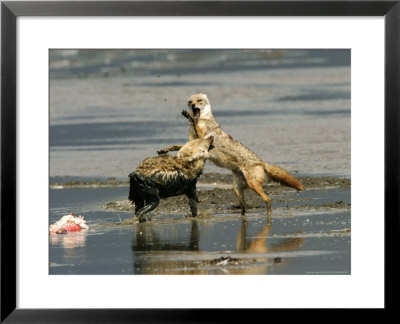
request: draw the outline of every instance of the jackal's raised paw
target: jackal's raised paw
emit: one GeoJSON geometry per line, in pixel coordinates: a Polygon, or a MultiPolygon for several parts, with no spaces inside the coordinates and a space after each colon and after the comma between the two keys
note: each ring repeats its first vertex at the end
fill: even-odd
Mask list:
{"type": "Polygon", "coordinates": [[[168,149],[161,149],[163,150],[158,150],[157,153],[159,155],[164,155],[168,153],[168,149]]]}
{"type": "Polygon", "coordinates": [[[182,110],[181,114],[186,118],[190,120],[192,120],[192,119],[189,113],[184,109],[185,110],[182,110]]]}
{"type": "Polygon", "coordinates": [[[178,151],[184,146],[182,145],[174,145],[170,146],[170,147],[159,150],[156,152],[160,155],[164,155],[168,153],[169,152],[174,151],[178,151]]]}

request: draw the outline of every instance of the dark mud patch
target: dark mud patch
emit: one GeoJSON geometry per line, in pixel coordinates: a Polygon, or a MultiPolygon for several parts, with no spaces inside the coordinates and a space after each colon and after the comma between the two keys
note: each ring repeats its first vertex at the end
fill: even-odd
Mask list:
{"type": "Polygon", "coordinates": [[[324,176],[326,177],[299,177],[300,182],[302,183],[306,191],[308,189],[325,188],[350,188],[351,184],[351,180],[347,178],[341,178],[329,176],[324,176]]]}
{"type": "Polygon", "coordinates": [[[295,209],[309,210],[312,209],[314,210],[329,209],[348,209],[352,208],[350,203],[346,203],[340,200],[340,201],[331,202],[329,203],[325,203],[317,205],[313,204],[302,204],[298,206],[287,206],[281,208],[288,210],[295,209]]]}
{"type": "MultiPolygon", "coordinates": [[[[223,255],[222,257],[210,260],[208,260],[202,261],[202,266],[216,266],[237,265],[244,265],[249,266],[249,264],[257,264],[258,261],[257,258],[234,258],[230,256],[225,257],[223,255]]],[[[280,257],[276,257],[272,259],[273,263],[280,263],[282,262],[282,258],[280,257]]]]}
{"type": "MultiPolygon", "coordinates": [[[[128,176],[126,179],[122,179],[114,177],[100,180],[95,179],[93,180],[68,180],[68,177],[54,177],[50,184],[49,184],[51,188],[81,188],[104,187],[128,187],[129,185],[128,176]]],[[[322,177],[297,177],[303,185],[305,189],[326,188],[347,188],[351,186],[351,180],[347,178],[343,178],[328,176],[324,176],[322,177]]],[[[198,181],[198,184],[203,186],[230,185],[232,184],[232,176],[230,173],[226,174],[214,173],[207,173],[201,175],[198,181]]],[[[283,187],[278,183],[272,181],[263,187],[270,191],[283,187]]]]}
{"type": "Polygon", "coordinates": [[[230,263],[239,264],[240,261],[242,261],[238,258],[233,258],[229,256],[227,257],[222,257],[209,261],[210,264],[215,265],[224,265],[230,263]]]}
{"type": "MultiPolygon", "coordinates": [[[[264,190],[271,197],[273,210],[293,211],[314,210],[320,211],[347,210],[351,209],[350,196],[350,188],[351,184],[350,180],[345,178],[325,177],[305,177],[300,179],[306,189],[299,193],[295,190],[288,188],[277,183],[269,183],[264,186],[264,190]]],[[[208,219],[213,215],[217,214],[222,216],[231,214],[240,215],[240,208],[233,190],[228,185],[231,180],[231,176],[223,174],[207,174],[205,178],[208,181],[206,186],[199,185],[198,196],[199,201],[198,206],[199,214],[197,219],[208,219]]],[[[190,218],[190,212],[187,196],[178,196],[161,200],[157,208],[151,212],[153,219],[160,215],[178,215],[181,220],[183,214],[185,218],[190,218]]],[[[135,206],[127,199],[111,201],[102,206],[105,210],[127,212],[131,212],[133,218],[128,220],[121,221],[119,225],[128,225],[134,222],[134,214],[135,206]]],[[[245,193],[245,197],[247,204],[247,213],[264,213],[266,210],[266,206],[259,196],[249,189],[245,193]]]]}

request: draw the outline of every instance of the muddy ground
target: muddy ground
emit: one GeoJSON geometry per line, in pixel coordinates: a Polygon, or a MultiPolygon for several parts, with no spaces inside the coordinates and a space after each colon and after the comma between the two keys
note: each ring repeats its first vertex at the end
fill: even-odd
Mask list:
{"type": "MultiPolygon", "coordinates": [[[[206,217],[210,212],[220,214],[241,212],[235,195],[231,187],[232,176],[229,174],[207,173],[200,176],[197,187],[199,202],[198,204],[199,218],[206,217]]],[[[265,191],[272,198],[272,205],[282,210],[305,210],[312,209],[316,210],[333,209],[351,209],[351,204],[341,200],[316,203],[312,197],[302,197],[298,196],[296,191],[274,182],[269,182],[263,186],[265,191]]],[[[304,191],[324,189],[349,189],[351,185],[351,180],[346,178],[333,177],[329,176],[317,177],[297,177],[304,186],[304,191]]],[[[128,181],[122,179],[111,178],[101,181],[96,180],[90,181],[71,181],[63,183],[57,182],[50,183],[50,188],[94,188],[117,187],[129,187],[128,181]]],[[[188,203],[188,199],[184,196],[179,196],[162,199],[158,207],[152,213],[152,215],[171,213],[185,213],[189,216],[190,212],[188,203]]],[[[265,205],[258,195],[248,189],[245,193],[245,198],[248,205],[247,212],[251,213],[255,212],[259,213],[266,210],[265,205]]],[[[134,212],[135,206],[127,199],[122,200],[110,201],[102,206],[105,210],[124,211],[130,211],[134,212]]],[[[133,218],[130,220],[124,220],[122,224],[128,224],[137,220],[133,218]]]]}

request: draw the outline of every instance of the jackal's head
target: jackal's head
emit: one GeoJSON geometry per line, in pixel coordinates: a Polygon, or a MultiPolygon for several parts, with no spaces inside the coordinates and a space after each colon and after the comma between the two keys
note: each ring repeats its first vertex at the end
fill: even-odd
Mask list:
{"type": "Polygon", "coordinates": [[[213,144],[214,138],[211,136],[205,139],[196,139],[188,142],[181,148],[177,154],[178,159],[190,162],[201,160],[204,162],[209,156],[209,152],[213,147],[212,142],[213,144]]]}
{"type": "Polygon", "coordinates": [[[203,118],[212,117],[211,106],[206,94],[205,94],[199,93],[201,94],[195,94],[191,95],[188,99],[188,103],[189,113],[190,114],[192,118],[196,119],[203,118]]]}

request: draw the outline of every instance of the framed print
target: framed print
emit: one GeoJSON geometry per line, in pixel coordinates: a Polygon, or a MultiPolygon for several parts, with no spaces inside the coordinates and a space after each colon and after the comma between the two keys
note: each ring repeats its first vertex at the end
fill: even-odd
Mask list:
{"type": "Polygon", "coordinates": [[[391,238],[398,234],[399,78],[399,27],[400,4],[396,1],[131,1],[119,2],[97,1],[6,1],[2,3],[2,98],[1,137],[2,141],[1,210],[1,319],[6,322],[43,321],[57,322],[200,321],[222,322],[240,312],[264,312],[272,308],[359,308],[392,309],[393,303],[389,296],[395,281],[391,238]]]}

